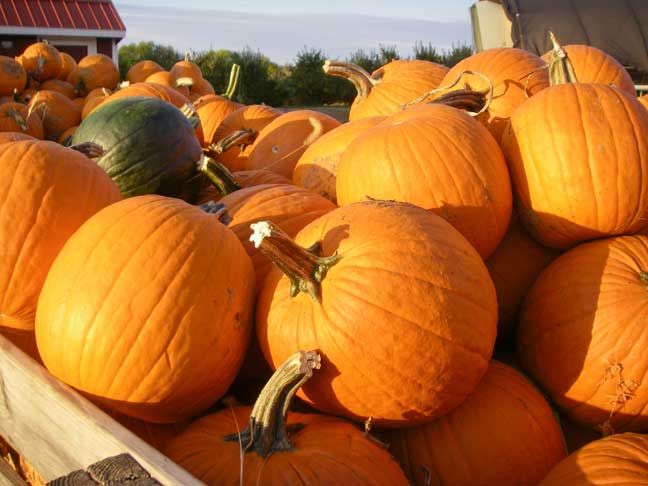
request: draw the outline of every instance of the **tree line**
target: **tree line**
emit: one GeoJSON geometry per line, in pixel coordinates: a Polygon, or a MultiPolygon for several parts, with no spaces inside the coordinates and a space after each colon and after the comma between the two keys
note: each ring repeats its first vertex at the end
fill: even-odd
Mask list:
{"type": "MultiPolygon", "coordinates": [[[[241,65],[240,83],[234,99],[246,104],[263,103],[274,106],[313,106],[350,103],[356,95],[352,84],[342,79],[325,75],[322,68],[327,57],[321,49],[305,46],[297,55],[293,63],[282,65],[274,63],[257,50],[246,48],[239,51],[213,50],[191,53],[191,59],[200,67],[204,77],[213,85],[217,93],[223,93],[227,86],[231,65],[235,63],[241,65]]],[[[148,42],[124,45],[119,50],[119,67],[123,79],[130,66],[146,59],[155,61],[167,70],[185,55],[171,47],[148,42]]],[[[417,42],[414,47],[414,58],[436,62],[450,67],[472,54],[472,48],[463,44],[454,45],[450,50],[440,50],[429,44],[417,42]]],[[[401,58],[395,46],[383,46],[367,51],[361,49],[352,53],[346,60],[361,66],[370,73],[387,62],[401,58]]]]}

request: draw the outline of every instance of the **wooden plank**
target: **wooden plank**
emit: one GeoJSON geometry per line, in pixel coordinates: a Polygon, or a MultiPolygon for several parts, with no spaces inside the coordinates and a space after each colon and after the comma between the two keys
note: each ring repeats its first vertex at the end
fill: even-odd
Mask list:
{"type": "Polygon", "coordinates": [[[0,459],[0,486],[27,486],[27,484],[9,464],[4,460],[0,459]]]}
{"type": "Polygon", "coordinates": [[[75,470],[85,470],[91,465],[111,456],[128,453],[153,477],[163,484],[171,486],[195,486],[204,484],[119,424],[78,393],[52,376],[49,372],[6,339],[0,335],[0,434],[48,481],[64,476],[75,470]]]}

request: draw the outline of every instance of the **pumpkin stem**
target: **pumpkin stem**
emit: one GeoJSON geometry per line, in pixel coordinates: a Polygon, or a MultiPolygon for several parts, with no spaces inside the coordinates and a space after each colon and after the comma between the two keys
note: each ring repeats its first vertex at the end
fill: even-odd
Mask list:
{"type": "Polygon", "coordinates": [[[340,261],[341,256],[337,254],[327,257],[321,257],[317,255],[320,248],[319,242],[307,249],[296,244],[286,233],[269,221],[263,221],[250,225],[253,232],[250,239],[264,254],[270,258],[273,262],[291,281],[290,297],[294,297],[301,291],[309,294],[315,302],[320,302],[320,285],[330,268],[340,261]]]}
{"type": "Polygon", "coordinates": [[[642,271],[640,272],[639,273],[639,277],[642,282],[646,284],[648,284],[648,272],[642,271]]]}
{"type": "MultiPolygon", "coordinates": [[[[245,452],[253,451],[264,458],[275,452],[292,450],[294,447],[290,441],[286,422],[289,406],[295,394],[302,385],[312,377],[314,370],[321,368],[321,357],[316,351],[299,351],[293,355],[276,370],[260,393],[253,407],[248,425],[240,434],[240,441],[245,452]]],[[[239,434],[232,434],[224,437],[225,441],[239,441],[239,434]]]]}
{"type": "Polygon", "coordinates": [[[9,117],[11,117],[23,132],[27,132],[29,128],[27,123],[23,116],[17,111],[13,109],[9,109],[6,113],[9,117]]]}
{"type": "Polygon", "coordinates": [[[487,101],[484,93],[470,90],[468,89],[462,89],[460,90],[452,91],[430,101],[431,104],[444,104],[459,109],[475,113],[482,111],[487,101]]]}
{"type": "Polygon", "coordinates": [[[198,163],[198,170],[206,175],[222,196],[225,196],[242,188],[236,181],[233,176],[226,167],[210,158],[203,155],[198,163]]]}
{"type": "Polygon", "coordinates": [[[566,53],[555,37],[552,31],[548,32],[553,47],[549,64],[549,75],[550,83],[552,86],[569,83],[577,83],[578,81],[572,64],[566,53]]]}
{"type": "Polygon", "coordinates": [[[209,214],[215,215],[220,222],[226,226],[230,224],[232,220],[231,216],[229,215],[227,206],[221,203],[213,201],[209,201],[198,206],[198,207],[204,211],[209,214]]]}
{"type": "Polygon", "coordinates": [[[186,52],[184,56],[184,62],[189,62],[190,60],[190,52],[186,52]]]}
{"type": "Polygon", "coordinates": [[[255,139],[259,132],[247,129],[242,129],[233,132],[216,143],[209,144],[209,149],[218,154],[220,154],[235,146],[243,146],[250,145],[255,139]]]}
{"type": "Polygon", "coordinates": [[[79,144],[73,145],[68,148],[75,150],[84,154],[89,158],[96,158],[101,157],[104,153],[103,147],[96,143],[92,142],[84,142],[79,144]]]}
{"type": "Polygon", "coordinates": [[[354,103],[361,101],[367,98],[373,87],[380,82],[373,79],[369,73],[360,66],[350,63],[340,61],[326,60],[323,66],[325,74],[344,78],[353,83],[357,91],[357,95],[354,103]]]}
{"type": "Polygon", "coordinates": [[[228,99],[233,99],[235,93],[238,87],[240,76],[240,65],[234,63],[231,67],[229,80],[227,88],[225,92],[220,96],[222,96],[228,99]]]}

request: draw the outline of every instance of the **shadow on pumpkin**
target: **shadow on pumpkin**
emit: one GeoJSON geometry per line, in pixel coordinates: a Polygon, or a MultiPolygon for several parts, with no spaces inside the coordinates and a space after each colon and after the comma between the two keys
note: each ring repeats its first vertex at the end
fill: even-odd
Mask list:
{"type": "Polygon", "coordinates": [[[317,193],[337,204],[336,191],[336,182],[337,172],[340,160],[340,154],[336,154],[333,158],[338,159],[334,162],[327,163],[328,167],[316,164],[303,164],[295,166],[293,181],[298,180],[300,186],[312,190],[317,193]]]}

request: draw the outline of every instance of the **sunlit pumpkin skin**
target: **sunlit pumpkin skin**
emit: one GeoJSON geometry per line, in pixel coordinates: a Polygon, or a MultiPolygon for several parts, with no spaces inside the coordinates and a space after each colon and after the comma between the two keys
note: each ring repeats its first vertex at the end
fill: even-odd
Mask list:
{"type": "Polygon", "coordinates": [[[20,132],[41,139],[44,137],[43,124],[37,113],[30,112],[28,107],[20,103],[11,102],[0,105],[0,132],[20,132]]]}
{"type": "Polygon", "coordinates": [[[145,82],[148,77],[153,74],[164,71],[164,68],[157,63],[153,61],[149,60],[143,60],[133,65],[128,71],[125,78],[127,82],[128,81],[132,84],[143,82],[145,82]]]}
{"type": "Polygon", "coordinates": [[[95,96],[89,99],[84,103],[81,113],[81,120],[84,120],[92,112],[99,106],[103,104],[112,95],[105,95],[95,96]]]}
{"type": "Polygon", "coordinates": [[[59,51],[53,45],[43,42],[39,42],[28,46],[20,57],[20,61],[28,75],[38,81],[42,81],[57,78],[60,72],[62,63],[59,51]]]}
{"type": "MultiPolygon", "coordinates": [[[[291,181],[283,176],[268,170],[258,169],[260,170],[238,171],[231,173],[232,179],[242,188],[247,188],[261,185],[274,184],[291,184],[291,181]]],[[[217,201],[228,194],[224,194],[207,180],[203,185],[197,198],[197,204],[205,203],[208,201],[217,201]]]]}
{"type": "Polygon", "coordinates": [[[256,248],[250,240],[252,233],[250,225],[258,221],[268,220],[276,224],[292,238],[305,226],[325,214],[336,208],[335,204],[321,196],[305,189],[289,184],[262,184],[242,189],[234,192],[220,199],[220,203],[226,206],[232,221],[227,225],[239,238],[248,254],[252,259],[258,287],[273,266],[272,262],[256,248]]]}
{"type": "MultiPolygon", "coordinates": [[[[489,78],[493,85],[493,98],[486,112],[480,115],[478,119],[486,125],[495,138],[499,142],[510,117],[517,107],[524,103],[529,97],[534,95],[549,85],[547,72],[544,61],[533,53],[515,48],[496,48],[482,51],[459,62],[449,71],[441,82],[439,86],[447,86],[453,83],[463,71],[469,70],[476,71],[489,78]]],[[[471,74],[463,74],[458,84],[450,90],[469,88],[473,90],[486,92],[490,89],[488,82],[479,76],[471,74]]],[[[443,90],[439,95],[448,92],[443,90]]]]}
{"type": "Polygon", "coordinates": [[[81,120],[81,113],[76,104],[71,100],[59,92],[51,91],[41,90],[30,100],[29,105],[33,112],[39,115],[42,119],[44,134],[44,138],[48,140],[57,141],[63,132],[73,126],[78,126],[81,120]]]}
{"type": "Polygon", "coordinates": [[[0,96],[9,96],[14,94],[15,92],[19,93],[23,91],[26,87],[27,78],[25,70],[21,64],[13,58],[5,56],[0,56],[0,96]]]}
{"type": "Polygon", "coordinates": [[[367,199],[394,200],[412,203],[429,210],[443,217],[462,233],[485,259],[491,255],[505,234],[511,214],[512,195],[506,163],[497,142],[481,124],[462,111],[439,104],[432,104],[389,117],[351,142],[341,157],[336,184],[337,201],[340,206],[367,199]]]}
{"type": "Polygon", "coordinates": [[[114,90],[119,82],[119,70],[110,57],[98,53],[89,55],[80,60],[76,69],[72,70],[68,76],[67,81],[73,85],[77,94],[85,95],[92,90],[98,88],[105,88],[110,90],[114,90]]]}
{"type": "Polygon", "coordinates": [[[167,71],[161,71],[152,74],[147,77],[145,81],[147,83],[153,83],[162,85],[167,87],[173,89],[183,96],[188,99],[190,98],[190,92],[188,87],[184,86],[177,86],[177,79],[174,75],[167,71]]]}
{"type": "Polygon", "coordinates": [[[543,271],[527,295],[520,318],[517,353],[520,364],[547,393],[555,404],[576,423],[600,430],[605,433],[648,430],[648,389],[641,385],[648,373],[648,357],[644,351],[648,338],[645,322],[648,311],[647,275],[648,261],[648,236],[624,236],[583,244],[563,254],[543,271]]]}
{"type": "Polygon", "coordinates": [[[328,132],[308,147],[299,159],[294,169],[292,179],[294,184],[303,187],[321,195],[335,203],[337,202],[336,189],[336,181],[339,164],[343,153],[351,142],[371,128],[384,121],[385,117],[377,116],[358,119],[344,124],[328,132]]]}
{"type": "Polygon", "coordinates": [[[229,115],[244,106],[236,102],[232,101],[227,98],[216,95],[210,95],[209,102],[195,104],[196,110],[200,120],[204,136],[204,142],[203,146],[207,146],[218,141],[215,136],[216,133],[223,120],[229,115]]]}
{"type": "Polygon", "coordinates": [[[209,81],[201,77],[191,88],[191,95],[194,97],[198,97],[203,96],[209,94],[215,94],[215,90],[209,81]]]}
{"type": "Polygon", "coordinates": [[[47,90],[59,92],[68,98],[72,100],[75,98],[74,88],[71,84],[66,81],[61,80],[57,79],[51,79],[41,83],[40,88],[42,90],[47,90]]]}
{"type": "Polygon", "coordinates": [[[292,178],[292,172],[300,157],[307,148],[324,134],[341,125],[339,121],[325,114],[310,110],[296,110],[282,115],[278,117],[262,129],[255,141],[250,147],[248,156],[245,162],[244,170],[264,169],[271,170],[288,178],[292,178]]]}
{"type": "Polygon", "coordinates": [[[37,300],[47,273],[54,259],[70,236],[91,216],[104,207],[121,199],[118,189],[102,170],[79,152],[65,148],[56,143],[36,140],[0,144],[0,199],[4,201],[0,215],[0,236],[2,256],[0,260],[0,326],[29,330],[33,329],[37,300]]]}
{"type": "Polygon", "coordinates": [[[603,84],[563,84],[547,88],[530,99],[513,114],[510,125],[505,132],[502,145],[509,167],[521,218],[533,237],[546,246],[563,249],[580,242],[608,236],[636,233],[647,224],[646,209],[648,205],[648,112],[631,96],[619,89],[603,84]]]}
{"type": "MultiPolygon", "coordinates": [[[[595,47],[586,45],[567,45],[562,47],[572,64],[578,83],[587,83],[613,84],[622,89],[631,95],[636,96],[636,92],[632,78],[622,65],[615,59],[601,50],[595,47]]],[[[543,61],[550,63],[552,50],[542,56],[543,61]]]]}
{"type": "Polygon", "coordinates": [[[21,141],[28,140],[37,140],[36,138],[23,132],[0,132],[0,144],[11,142],[21,141]]]}
{"type": "Polygon", "coordinates": [[[349,120],[355,120],[366,117],[391,115],[402,110],[402,106],[412,101],[427,92],[437,87],[448,71],[446,66],[428,61],[418,60],[395,60],[379,68],[370,75],[360,67],[349,63],[342,63],[335,61],[327,61],[324,66],[325,73],[346,78],[353,82],[357,90],[357,95],[350,109],[349,120]]]}
{"type": "Polygon", "coordinates": [[[201,412],[221,397],[235,378],[250,336],[250,318],[254,292],[254,273],[249,258],[235,235],[211,215],[178,199],[151,195],[124,200],[95,215],[67,243],[50,270],[38,303],[36,334],[39,351],[48,369],[58,378],[107,406],[127,415],[152,422],[167,423],[181,421],[201,412]]]}
{"type": "Polygon", "coordinates": [[[320,286],[319,303],[304,292],[290,298],[290,281],[276,267],[269,273],[261,288],[257,303],[257,337],[267,361],[275,367],[296,349],[318,349],[322,356],[322,369],[298,394],[320,411],[360,420],[372,417],[377,425],[408,426],[431,421],[459,405],[472,391],[486,371],[495,340],[497,315],[495,290],[481,258],[466,240],[442,218],[413,205],[382,201],[368,201],[343,207],[330,212],[306,226],[295,238],[297,244],[306,249],[319,242],[321,257],[329,257],[336,253],[341,257],[327,272],[320,286]]]}
{"type": "Polygon", "coordinates": [[[498,342],[514,342],[517,325],[518,314],[523,301],[528,291],[542,270],[558,256],[557,252],[539,244],[526,232],[514,210],[507,232],[495,251],[485,262],[496,289],[498,304],[498,342]]]}
{"type": "Polygon", "coordinates": [[[194,84],[202,79],[202,73],[199,67],[194,63],[190,60],[188,52],[182,61],[176,62],[172,67],[169,72],[177,79],[185,78],[189,78],[193,80],[194,84]]]}
{"type": "Polygon", "coordinates": [[[389,437],[390,448],[416,485],[433,484],[534,485],[544,478],[551,468],[566,456],[560,427],[549,405],[544,398],[526,378],[512,368],[496,361],[492,361],[485,375],[473,392],[459,407],[434,422],[416,427],[392,431],[389,437]],[[426,470],[432,482],[426,483],[426,470]]]}
{"type": "Polygon", "coordinates": [[[72,143],[93,142],[103,147],[105,155],[95,160],[116,183],[125,197],[154,193],[186,199],[193,199],[197,190],[190,181],[195,174],[195,164],[200,160],[201,150],[191,125],[187,119],[179,110],[168,103],[153,97],[131,96],[104,103],[89,115],[80,125],[74,135],[72,143]]]}
{"type": "Polygon", "coordinates": [[[77,63],[75,59],[70,55],[64,52],[60,52],[61,66],[57,79],[64,81],[66,81],[70,73],[77,67],[77,63]]]}
{"type": "Polygon", "coordinates": [[[563,460],[541,481],[539,486],[601,486],[622,485],[643,486],[648,485],[648,436],[634,433],[624,433],[615,435],[590,443],[563,460]]]}
{"type": "Polygon", "coordinates": [[[119,99],[135,96],[142,96],[161,99],[170,103],[178,108],[181,108],[189,103],[189,100],[172,88],[158,84],[145,82],[147,83],[138,83],[130,85],[117,91],[103,101],[113,101],[119,99]]]}
{"type": "MultiPolygon", "coordinates": [[[[213,135],[212,139],[217,143],[229,135],[240,130],[250,130],[252,141],[264,127],[281,115],[280,111],[266,105],[250,105],[248,106],[242,106],[225,117],[218,126],[213,135]]],[[[216,160],[224,165],[232,171],[238,171],[244,168],[247,155],[244,155],[244,151],[245,145],[235,145],[230,148],[215,156],[216,160]]]]}

